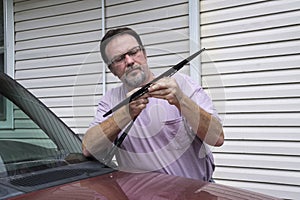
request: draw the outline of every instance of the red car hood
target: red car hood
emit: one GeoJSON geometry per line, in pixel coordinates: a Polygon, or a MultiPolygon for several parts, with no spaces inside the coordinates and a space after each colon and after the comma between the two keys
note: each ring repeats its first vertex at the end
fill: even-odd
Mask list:
{"type": "Polygon", "coordinates": [[[248,191],[213,183],[209,183],[197,180],[156,173],[146,173],[136,174],[121,172],[114,172],[108,174],[78,181],[33,192],[13,198],[11,199],[25,199],[36,200],[51,199],[55,200],[62,199],[78,199],[87,200],[91,199],[130,200],[164,200],[168,199],[175,200],[195,200],[201,199],[205,200],[220,199],[232,199],[271,200],[275,200],[276,198],[248,191]]]}

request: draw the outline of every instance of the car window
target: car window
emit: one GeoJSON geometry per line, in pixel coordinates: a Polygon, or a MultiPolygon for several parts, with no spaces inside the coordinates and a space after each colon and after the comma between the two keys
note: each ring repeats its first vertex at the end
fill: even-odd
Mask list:
{"type": "Polygon", "coordinates": [[[3,177],[26,173],[49,168],[53,168],[57,166],[61,166],[76,162],[85,161],[81,151],[81,141],[75,133],[61,121],[57,116],[32,94],[14,80],[2,73],[0,73],[0,94],[5,102],[13,104],[13,126],[8,128],[7,126],[0,126],[0,178],[3,177]]]}
{"type": "Polygon", "coordinates": [[[65,162],[63,159],[67,154],[72,153],[77,153],[70,151],[66,148],[59,147],[46,133],[21,110],[18,106],[14,105],[14,124],[13,128],[0,128],[0,145],[1,149],[0,154],[0,176],[14,175],[19,174],[25,172],[32,171],[39,167],[44,169],[48,164],[51,168],[51,165],[61,165],[65,162]]]}

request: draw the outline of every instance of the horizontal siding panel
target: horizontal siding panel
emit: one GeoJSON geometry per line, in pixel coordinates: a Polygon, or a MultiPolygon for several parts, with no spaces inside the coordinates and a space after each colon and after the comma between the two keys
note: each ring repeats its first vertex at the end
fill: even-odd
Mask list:
{"type": "Polygon", "coordinates": [[[73,116],[72,118],[66,117],[61,117],[62,120],[67,124],[68,124],[69,127],[74,128],[82,128],[86,130],[89,125],[92,121],[94,117],[95,112],[93,112],[94,110],[90,110],[93,111],[91,112],[91,116],[79,117],[74,118],[73,116]]]}
{"type": "Polygon", "coordinates": [[[189,40],[189,33],[187,28],[183,28],[185,29],[173,30],[169,30],[151,33],[145,34],[141,36],[144,44],[145,44],[146,48],[148,46],[159,44],[172,42],[177,41],[189,40]]]}
{"type": "Polygon", "coordinates": [[[273,57],[265,58],[261,58],[241,60],[224,61],[216,62],[202,63],[202,69],[204,74],[207,75],[220,74],[234,73],[238,73],[242,71],[243,73],[248,72],[260,71],[275,70],[279,70],[299,68],[300,66],[300,56],[298,55],[286,55],[282,56],[273,57]]]}
{"type": "Polygon", "coordinates": [[[123,6],[123,4],[132,3],[132,0],[121,0],[123,1],[115,0],[109,0],[111,1],[107,1],[105,5],[107,7],[105,8],[112,6],[118,5],[122,4],[123,6]]]}
{"type": "Polygon", "coordinates": [[[60,97],[41,98],[40,99],[41,101],[49,107],[57,107],[82,106],[97,106],[100,99],[100,94],[96,94],[94,95],[78,96],[60,97]]]}
{"type": "Polygon", "coordinates": [[[59,57],[55,57],[43,58],[31,60],[24,60],[16,62],[15,68],[18,70],[27,69],[34,69],[39,68],[54,67],[61,66],[59,67],[66,66],[75,65],[93,63],[101,63],[101,57],[98,51],[93,53],[74,55],[70,55],[59,57]]]}
{"type": "Polygon", "coordinates": [[[63,15],[50,17],[38,19],[34,19],[27,21],[20,22],[16,23],[15,27],[15,31],[22,31],[34,29],[43,28],[53,26],[57,26],[66,24],[70,24],[92,20],[97,20],[101,19],[101,9],[94,9],[96,10],[91,10],[82,12],[74,13],[63,15]]]}
{"type": "Polygon", "coordinates": [[[35,49],[27,49],[24,51],[17,51],[15,55],[16,60],[25,60],[39,58],[45,58],[58,56],[71,55],[85,53],[95,52],[99,52],[99,44],[100,43],[92,41],[94,42],[90,42],[78,44],[72,44],[64,46],[58,46],[45,48],[35,49]]]}
{"type": "MultiPolygon", "coordinates": [[[[236,167],[250,168],[263,169],[277,169],[285,170],[298,171],[300,168],[300,157],[298,156],[291,156],[269,155],[259,155],[261,156],[246,154],[232,154],[226,153],[228,154],[214,152],[214,155],[216,167],[217,171],[220,166],[229,167],[234,167],[233,169],[237,171],[238,171],[236,167]]],[[[223,178],[220,175],[219,178],[223,178]]],[[[265,180],[269,180],[267,177],[265,180]]],[[[296,183],[299,184],[300,182],[296,183]]]]}
{"type": "Polygon", "coordinates": [[[106,12],[107,16],[111,17],[114,16],[125,15],[129,13],[144,12],[150,10],[160,9],[164,7],[175,6],[173,5],[179,4],[186,3],[187,0],[177,0],[167,1],[154,0],[150,1],[133,1],[126,3],[122,1],[122,3],[121,4],[113,5],[113,2],[109,1],[106,4],[107,8],[106,12]]]}
{"type": "Polygon", "coordinates": [[[223,153],[235,153],[237,152],[241,154],[243,153],[248,154],[260,154],[277,155],[298,156],[300,156],[300,147],[298,143],[299,142],[267,141],[225,141],[224,145],[222,147],[218,147],[218,148],[214,147],[213,150],[214,152],[223,153]]]}
{"type": "MultiPolygon", "coordinates": [[[[181,52],[188,52],[189,50],[189,45],[188,41],[178,41],[180,42],[176,42],[161,44],[153,45],[146,47],[149,49],[150,53],[150,54],[156,52],[154,53],[167,54],[172,54],[176,53],[180,54],[178,55],[179,59],[180,57],[181,52]]],[[[182,58],[179,60],[178,58],[178,62],[182,60],[184,58],[182,58]]]]}
{"type": "Polygon", "coordinates": [[[77,135],[81,138],[83,138],[84,135],[88,129],[89,128],[74,128],[72,129],[75,133],[76,132],[77,135]]]}
{"type": "MultiPolygon", "coordinates": [[[[187,4],[183,4],[181,5],[177,5],[165,7],[162,9],[157,9],[141,12],[132,13],[128,13],[125,15],[119,16],[110,17],[112,16],[107,16],[107,21],[106,23],[108,27],[112,27],[123,26],[140,23],[144,23],[148,21],[153,21],[176,17],[184,15],[188,15],[188,6],[187,4]]],[[[122,13],[122,9],[118,9],[120,10],[118,11],[122,13]]],[[[139,32],[139,29],[135,31],[139,32]]]]}
{"type": "Polygon", "coordinates": [[[86,86],[65,87],[48,88],[38,89],[31,89],[30,92],[32,92],[35,96],[39,98],[41,97],[45,98],[46,97],[68,97],[72,96],[91,95],[98,94],[99,92],[102,93],[102,87],[97,85],[93,86],[88,85],[86,86]]]}
{"type": "Polygon", "coordinates": [[[34,72],[33,74],[31,70],[19,70],[15,72],[17,78],[18,76],[18,80],[29,79],[39,78],[60,77],[69,76],[91,74],[99,74],[99,77],[102,72],[102,63],[90,63],[88,64],[73,65],[69,66],[61,67],[60,66],[49,68],[38,68],[34,70],[35,74],[34,72]]]}
{"type": "Polygon", "coordinates": [[[224,129],[225,135],[227,140],[253,140],[274,141],[296,141],[294,142],[300,141],[299,127],[242,127],[244,128],[238,127],[224,127],[224,129]]]}
{"type": "Polygon", "coordinates": [[[201,5],[201,10],[202,12],[206,12],[216,10],[228,8],[235,7],[239,7],[244,6],[250,4],[264,2],[268,1],[266,0],[245,0],[241,1],[237,0],[225,1],[227,0],[216,0],[212,1],[200,1],[201,5]]]}
{"type": "Polygon", "coordinates": [[[226,74],[221,76],[222,81],[220,86],[220,82],[214,81],[219,78],[220,78],[220,75],[213,75],[205,77],[204,80],[207,83],[209,87],[225,87],[240,86],[261,85],[275,84],[286,83],[299,83],[300,81],[299,76],[300,78],[300,66],[299,69],[282,70],[274,71],[255,72],[249,73],[230,74],[226,74]]]}
{"type": "MultiPolygon", "coordinates": [[[[300,40],[296,41],[281,42],[277,43],[263,44],[251,46],[246,46],[233,48],[223,49],[208,50],[207,54],[208,53],[211,60],[215,62],[217,61],[226,60],[258,58],[274,56],[283,56],[288,55],[299,54],[300,52],[300,40]]],[[[206,62],[210,60],[208,60],[203,60],[203,62],[206,62]]]]}
{"type": "MultiPolygon", "coordinates": [[[[189,25],[187,16],[178,16],[174,18],[169,18],[161,19],[157,21],[146,21],[141,24],[131,24],[130,27],[137,31],[141,36],[143,39],[143,34],[151,33],[156,32],[164,31],[169,30],[175,30],[183,28],[187,28],[189,25]]],[[[155,41],[155,39],[153,36],[153,41],[155,41]]]]}
{"type": "Polygon", "coordinates": [[[295,12],[291,12],[273,15],[269,15],[255,18],[236,20],[234,21],[224,22],[216,24],[202,24],[201,29],[201,37],[205,38],[206,37],[229,34],[240,33],[260,30],[269,29],[286,26],[292,26],[296,24],[299,24],[300,21],[299,16],[300,15],[298,11],[293,11],[295,12]]]}
{"type": "Polygon", "coordinates": [[[74,117],[74,116],[78,117],[82,117],[91,116],[95,114],[96,113],[92,112],[91,111],[95,110],[90,108],[84,107],[74,107],[68,106],[70,107],[63,107],[55,108],[51,108],[52,111],[61,118],[68,117],[74,117]]]}
{"type": "Polygon", "coordinates": [[[106,84],[107,90],[110,84],[114,84],[119,85],[121,82],[117,77],[113,76],[112,75],[108,73],[106,77],[106,84]]]}
{"type": "MultiPolygon", "coordinates": [[[[173,53],[174,54],[164,55],[162,56],[148,57],[148,64],[152,69],[155,68],[165,66],[170,66],[175,64],[179,62],[184,58],[188,57],[188,54],[186,53],[175,54],[173,53]]],[[[188,67],[188,65],[185,65],[184,68],[188,67]]],[[[148,53],[147,54],[148,56],[148,53]]]]}
{"type": "MultiPolygon", "coordinates": [[[[65,15],[71,13],[76,13],[89,10],[92,8],[92,9],[101,8],[101,1],[95,0],[86,0],[84,1],[65,2],[61,2],[61,4],[54,5],[51,1],[51,5],[49,1],[48,2],[46,6],[44,3],[44,7],[40,6],[37,8],[31,8],[30,10],[18,11],[16,11],[15,18],[15,22],[19,22],[37,19],[40,18],[46,18],[59,15],[65,15]]],[[[28,7],[32,5],[36,7],[37,5],[27,3],[27,7],[28,7]]]]}
{"type": "Polygon", "coordinates": [[[0,130],[1,138],[2,139],[28,139],[32,138],[41,139],[45,139],[49,138],[42,130],[38,129],[17,129],[13,130],[11,129],[9,130],[0,130]]]}
{"type": "Polygon", "coordinates": [[[252,99],[273,98],[277,98],[296,97],[300,97],[300,84],[283,84],[279,85],[254,86],[246,87],[248,86],[241,87],[215,88],[211,88],[207,89],[208,93],[214,94],[213,95],[214,100],[224,100],[225,95],[226,96],[226,100],[247,99],[252,99]]]}
{"type": "Polygon", "coordinates": [[[28,1],[20,0],[14,0],[15,6],[15,12],[17,12],[21,11],[34,9],[41,8],[51,5],[51,6],[56,5],[64,4],[65,3],[77,1],[78,0],[52,0],[51,2],[49,1],[43,1],[27,0],[28,1]]]}
{"type": "Polygon", "coordinates": [[[296,171],[284,171],[267,169],[241,168],[218,167],[215,172],[214,175],[215,178],[219,178],[221,177],[227,179],[244,181],[257,182],[265,182],[265,180],[267,180],[272,183],[274,184],[278,184],[291,185],[300,186],[300,174],[296,171]]]}
{"type": "Polygon", "coordinates": [[[180,54],[178,53],[183,52],[188,52],[189,50],[189,44],[187,40],[182,40],[184,41],[175,41],[171,43],[157,44],[149,46],[146,47],[147,53],[147,55],[152,56],[158,56],[166,54],[172,54],[177,53],[179,54],[178,57],[180,57],[180,54]],[[149,55],[148,53],[149,51],[149,55]]]}
{"type": "Polygon", "coordinates": [[[235,187],[242,188],[256,192],[258,192],[272,196],[277,197],[288,199],[296,199],[298,198],[300,193],[299,190],[299,186],[283,185],[278,185],[270,183],[260,183],[248,182],[236,181],[216,179],[216,182],[220,184],[229,185],[235,187]]]}
{"type": "Polygon", "coordinates": [[[254,113],[250,113],[252,114],[226,114],[224,122],[225,127],[226,126],[252,126],[250,127],[257,126],[277,126],[275,127],[284,126],[299,126],[300,113],[275,113],[277,114],[271,113],[264,113],[260,114],[254,113]]]}
{"type": "Polygon", "coordinates": [[[15,119],[14,124],[14,128],[17,129],[37,129],[39,128],[32,120],[28,119],[15,119]]]}
{"type": "Polygon", "coordinates": [[[53,142],[53,141],[48,138],[49,139],[25,139],[27,140],[21,139],[10,139],[10,141],[15,141],[27,143],[36,145],[41,146],[47,148],[52,148],[57,149],[57,147],[53,142]]]}
{"type": "MultiPolygon", "coordinates": [[[[298,6],[299,5],[297,1],[288,1],[290,2],[282,1],[266,1],[259,3],[255,0],[255,4],[249,4],[245,6],[237,6],[225,9],[218,10],[217,12],[203,12],[201,16],[201,22],[204,24],[217,23],[219,22],[230,21],[247,18],[251,18],[260,16],[264,16],[272,14],[273,15],[277,13],[281,13],[291,11],[297,10],[298,6]],[[268,9],[265,8],[267,7],[268,9]]],[[[204,6],[203,11],[205,11],[205,5],[201,5],[204,6]]]]}
{"type": "MultiPolygon", "coordinates": [[[[87,32],[95,31],[99,31],[99,36],[101,36],[101,19],[97,19],[97,20],[88,21],[75,23],[76,24],[65,24],[53,27],[46,27],[39,29],[28,30],[20,32],[16,32],[15,40],[19,41],[30,40],[34,40],[40,38],[52,37],[54,36],[67,35],[71,36],[73,34],[87,32]]],[[[82,40],[86,39],[87,38],[82,38],[82,40]]]]}
{"type": "Polygon", "coordinates": [[[14,107],[14,113],[13,114],[15,119],[28,119],[29,117],[15,105],[13,105],[14,107]]]}
{"type": "Polygon", "coordinates": [[[71,86],[75,87],[85,85],[97,84],[101,83],[102,79],[102,75],[100,76],[99,74],[81,75],[80,74],[76,76],[68,76],[63,78],[59,77],[50,78],[36,79],[31,79],[19,81],[22,85],[29,89],[38,88],[54,87],[67,86],[71,86]]]}
{"type": "Polygon", "coordinates": [[[31,58],[27,55],[34,57],[33,58],[41,56],[39,54],[50,56],[54,56],[55,50],[57,51],[57,54],[64,49],[67,49],[68,54],[70,54],[75,51],[80,52],[89,51],[87,52],[99,50],[99,46],[100,36],[101,38],[99,31],[95,31],[93,32],[81,33],[77,34],[67,35],[52,37],[43,38],[32,40],[22,41],[18,42],[15,46],[16,54],[16,59],[22,59],[22,54],[24,55],[25,54],[24,58],[31,58]],[[44,48],[46,49],[29,50],[27,49],[34,49],[36,48],[44,48]],[[28,52],[21,52],[19,53],[20,50],[28,50],[28,52]],[[81,45],[81,48],[80,46],[76,48],[76,46],[71,46],[72,44],[75,45],[81,45]],[[74,48],[70,53],[70,49],[69,45],[74,48]],[[52,47],[52,49],[48,49],[44,47],[52,47]],[[87,49],[86,45],[90,45],[91,46],[87,49]],[[31,52],[35,53],[33,54],[35,55],[30,55],[31,52]],[[84,43],[85,41],[85,44],[77,44],[80,43],[84,43]],[[37,50],[40,53],[36,54],[37,50]],[[88,44],[90,43],[89,42],[95,42],[93,43],[88,44]],[[49,53],[51,54],[47,55],[48,51],[49,53]],[[68,46],[63,46],[63,45],[67,45],[68,46]],[[53,52],[49,52],[50,50],[53,52]]]}
{"type": "Polygon", "coordinates": [[[288,27],[284,27],[275,29],[270,29],[258,31],[249,32],[237,34],[233,34],[221,36],[212,37],[204,38],[202,41],[202,46],[209,49],[214,48],[221,48],[237,46],[251,45],[265,43],[285,41],[291,40],[295,40],[299,39],[300,26],[292,26],[288,27]]]}
{"type": "MultiPolygon", "coordinates": [[[[286,112],[300,112],[300,98],[290,98],[292,99],[285,98],[281,99],[277,98],[276,99],[272,99],[252,100],[239,100],[235,101],[217,102],[214,103],[216,107],[225,106],[226,110],[226,113],[256,113],[265,112],[269,113],[286,112]]],[[[300,127],[300,122],[299,125],[300,127]]]]}

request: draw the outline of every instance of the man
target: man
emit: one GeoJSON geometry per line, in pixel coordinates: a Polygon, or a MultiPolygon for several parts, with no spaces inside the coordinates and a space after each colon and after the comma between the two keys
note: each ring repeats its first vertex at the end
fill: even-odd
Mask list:
{"type": "Polygon", "coordinates": [[[155,78],[155,76],[148,67],[146,51],[138,34],[130,28],[119,28],[108,32],[103,38],[100,46],[102,58],[107,64],[111,72],[122,81],[122,85],[107,92],[99,102],[95,119],[83,138],[83,153],[87,156],[93,156],[101,160],[112,146],[112,142],[121,135],[128,124],[135,118],[134,124],[121,146],[117,151],[116,156],[120,170],[131,171],[153,171],[191,178],[199,179],[207,181],[211,180],[214,167],[212,154],[206,145],[221,146],[224,141],[223,129],[211,100],[199,85],[185,75],[178,73],[171,77],[166,77],[151,85],[149,92],[117,110],[108,117],[103,117],[104,114],[128,96],[155,78]]]}

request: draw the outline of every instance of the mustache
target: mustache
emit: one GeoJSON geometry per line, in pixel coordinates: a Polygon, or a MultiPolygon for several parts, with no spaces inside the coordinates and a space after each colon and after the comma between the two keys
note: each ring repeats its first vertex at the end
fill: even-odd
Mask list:
{"type": "Polygon", "coordinates": [[[136,70],[137,69],[142,70],[142,66],[138,65],[134,65],[136,66],[131,66],[127,67],[126,71],[125,72],[126,75],[130,73],[132,71],[136,70]]]}

